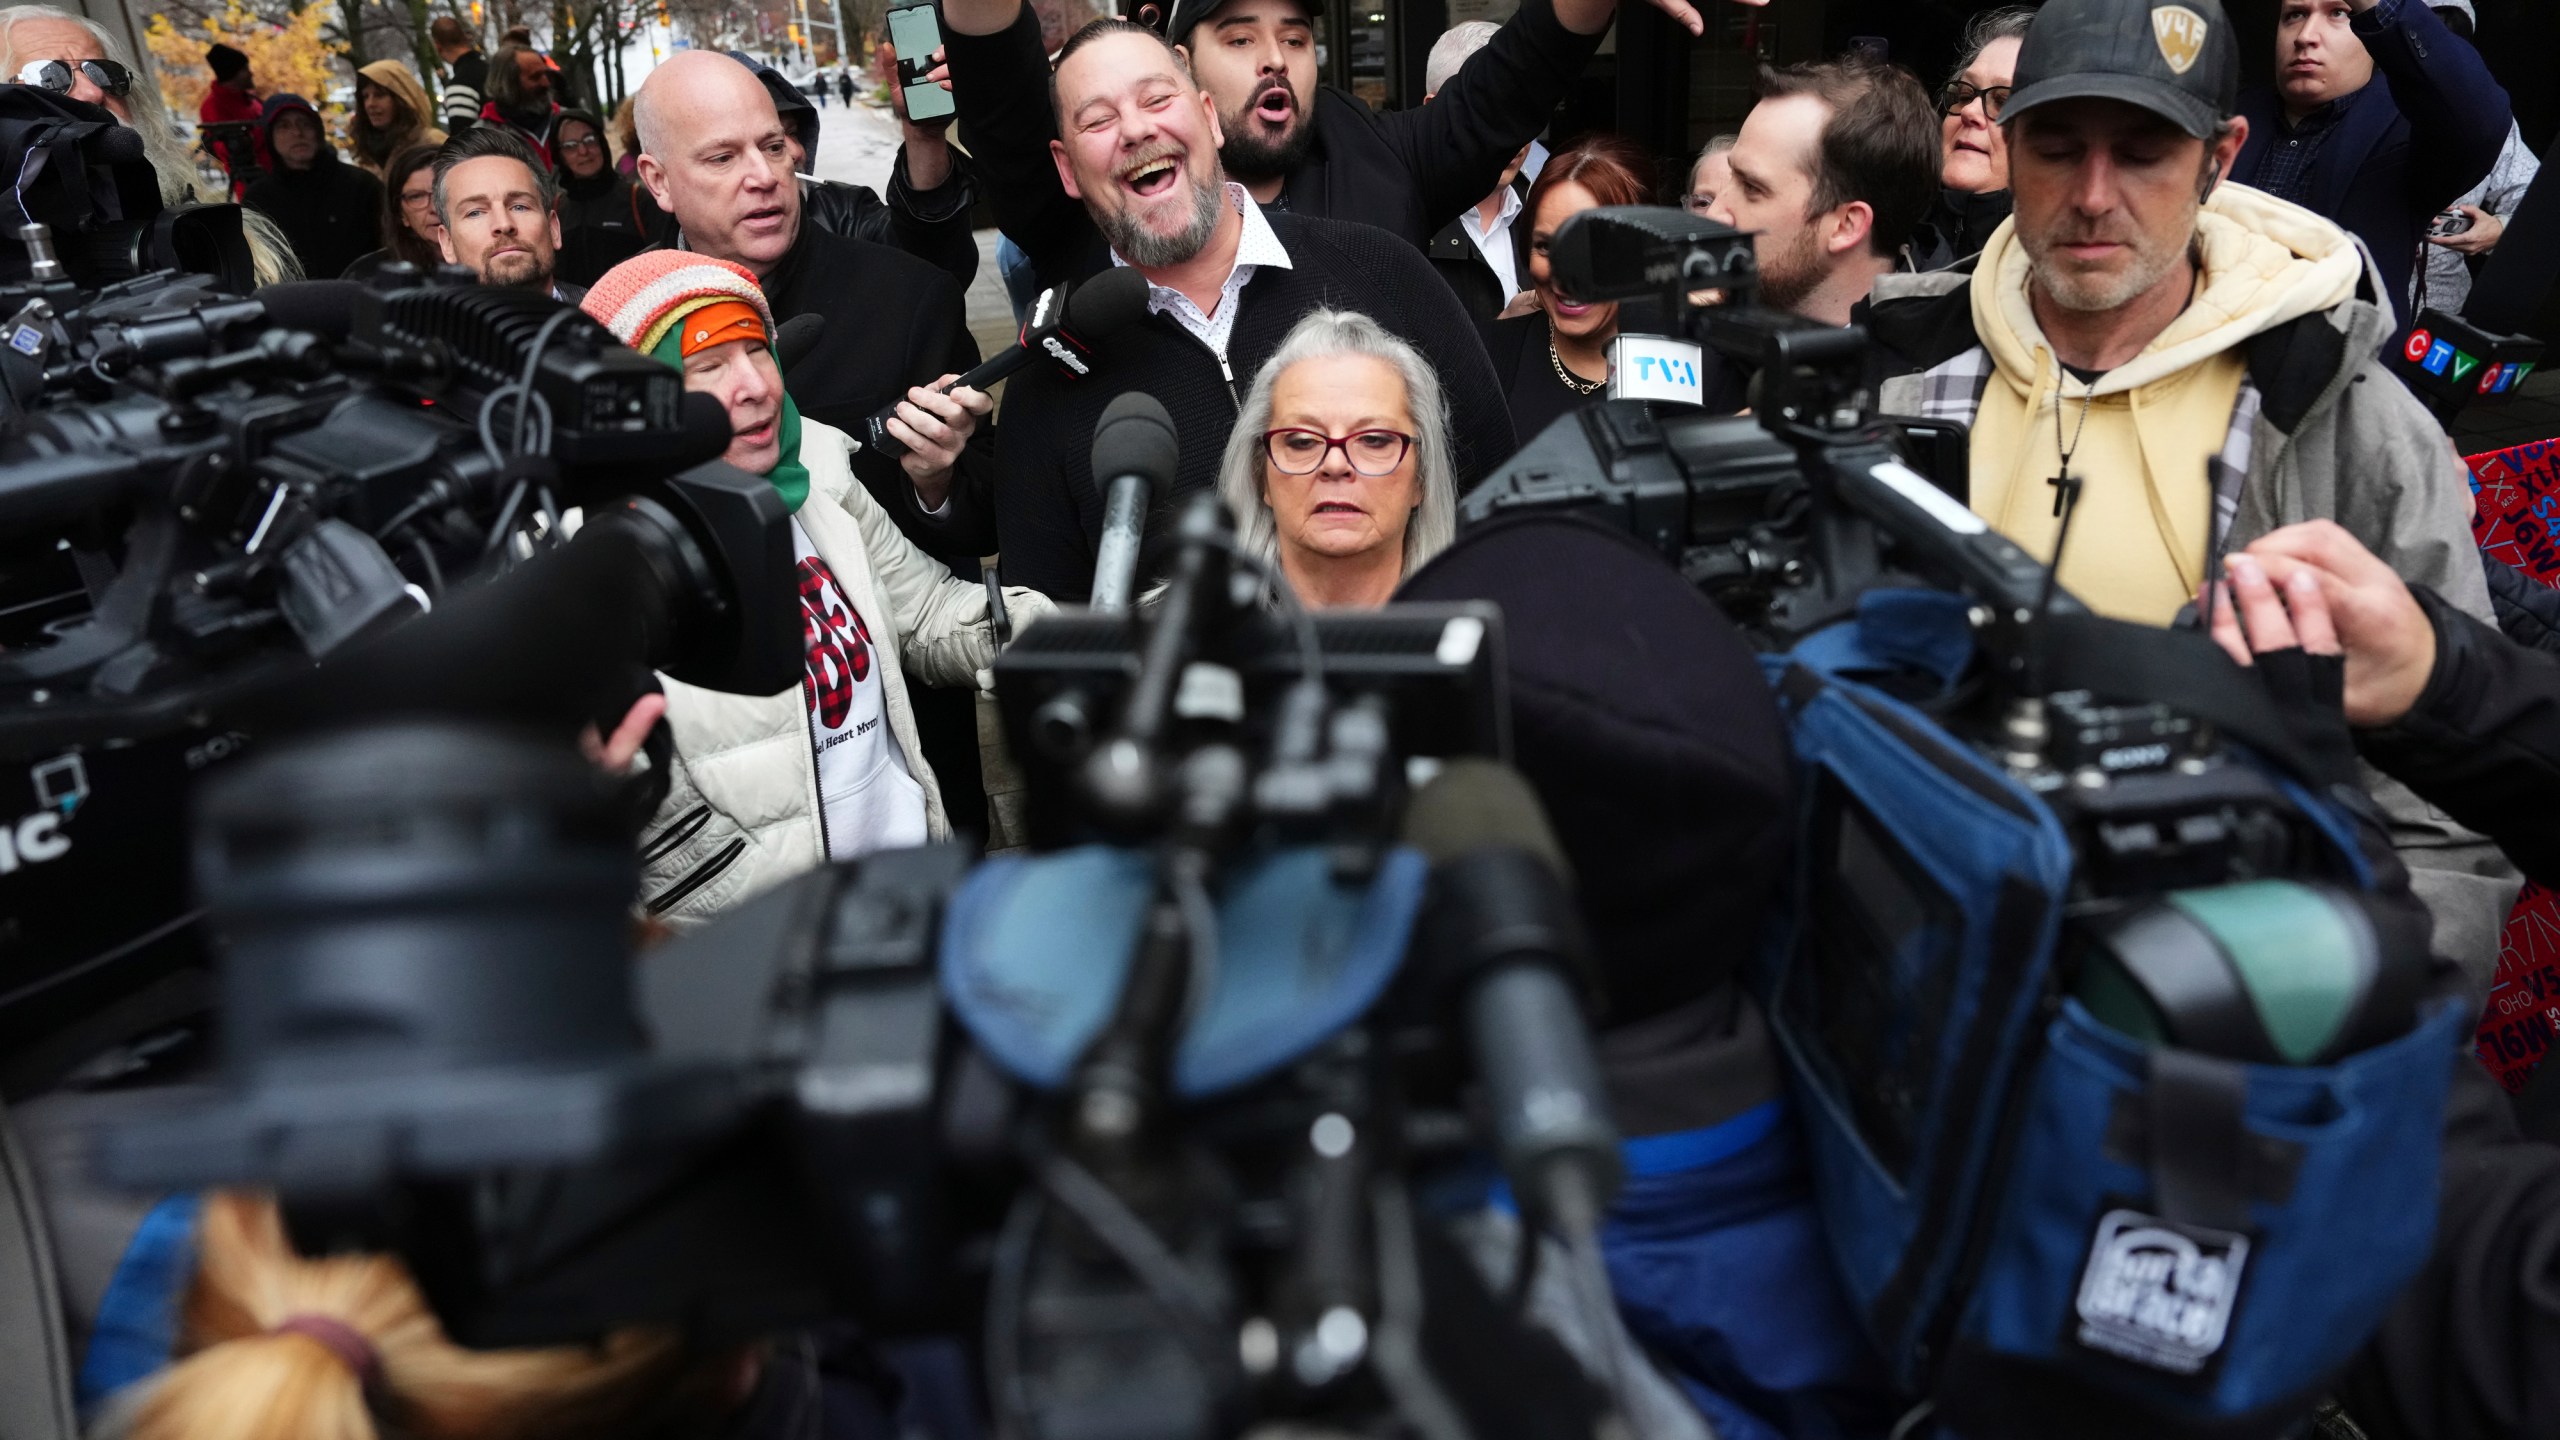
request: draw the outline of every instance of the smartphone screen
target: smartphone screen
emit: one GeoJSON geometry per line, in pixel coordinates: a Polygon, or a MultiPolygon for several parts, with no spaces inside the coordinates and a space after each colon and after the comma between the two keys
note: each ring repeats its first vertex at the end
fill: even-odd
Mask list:
{"type": "Polygon", "coordinates": [[[899,58],[900,83],[913,85],[921,75],[932,68],[932,52],[943,44],[935,10],[930,4],[906,6],[891,10],[888,15],[890,38],[899,58]]]}

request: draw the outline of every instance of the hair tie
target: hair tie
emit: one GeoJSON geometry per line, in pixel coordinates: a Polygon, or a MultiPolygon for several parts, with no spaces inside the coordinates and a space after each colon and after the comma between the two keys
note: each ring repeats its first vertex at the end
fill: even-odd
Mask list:
{"type": "Polygon", "coordinates": [[[268,1328],[269,1335],[295,1334],[310,1338],[324,1347],[353,1373],[366,1388],[372,1388],[380,1379],[381,1365],[379,1353],[371,1341],[352,1326],[337,1318],[313,1313],[299,1313],[268,1328]]]}

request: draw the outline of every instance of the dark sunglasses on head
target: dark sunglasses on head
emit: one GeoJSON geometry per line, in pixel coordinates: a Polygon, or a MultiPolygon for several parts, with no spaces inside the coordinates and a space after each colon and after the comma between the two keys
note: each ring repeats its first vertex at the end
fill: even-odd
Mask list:
{"type": "Polygon", "coordinates": [[[1986,118],[1996,120],[2012,93],[2012,86],[1976,87],[1961,81],[1951,81],[1939,94],[1939,114],[1952,114],[1979,99],[1983,102],[1986,118]]]}
{"type": "Polygon", "coordinates": [[[85,74],[92,83],[109,95],[121,98],[129,95],[133,78],[130,71],[118,62],[101,58],[73,62],[61,60],[34,61],[22,68],[15,77],[15,83],[34,85],[54,92],[67,94],[75,87],[78,75],[85,74]]]}

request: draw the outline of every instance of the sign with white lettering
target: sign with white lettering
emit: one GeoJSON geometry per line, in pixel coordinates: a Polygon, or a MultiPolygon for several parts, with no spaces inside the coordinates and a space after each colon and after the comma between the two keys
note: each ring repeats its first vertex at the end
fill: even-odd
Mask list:
{"type": "Polygon", "coordinates": [[[1641,399],[1698,405],[1703,403],[1702,350],[1696,343],[1649,335],[1621,334],[1610,345],[1611,374],[1608,391],[1610,399],[1641,399]]]}

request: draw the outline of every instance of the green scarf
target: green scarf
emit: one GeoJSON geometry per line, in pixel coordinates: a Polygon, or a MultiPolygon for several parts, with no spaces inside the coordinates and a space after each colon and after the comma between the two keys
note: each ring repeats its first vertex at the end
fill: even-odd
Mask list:
{"type": "MultiPolygon", "coordinates": [[[[789,511],[796,513],[806,500],[810,484],[810,472],[799,457],[803,430],[801,416],[786,387],[783,395],[780,424],[778,431],[780,445],[778,460],[766,477],[784,500],[789,511]]],[[[683,367],[681,348],[683,329],[680,323],[671,328],[652,353],[654,357],[681,371],[683,367]]]]}

